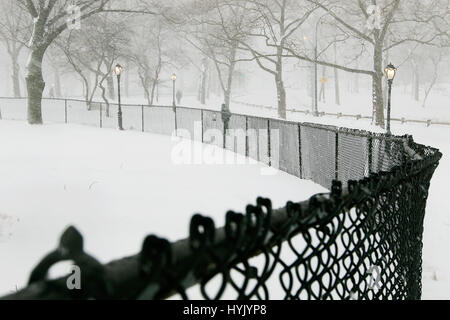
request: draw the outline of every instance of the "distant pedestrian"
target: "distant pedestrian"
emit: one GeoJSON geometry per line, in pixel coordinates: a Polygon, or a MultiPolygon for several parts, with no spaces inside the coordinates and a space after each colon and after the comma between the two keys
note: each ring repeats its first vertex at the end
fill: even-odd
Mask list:
{"type": "Polygon", "coordinates": [[[181,90],[177,90],[176,95],[177,103],[179,106],[183,95],[183,94],[181,90]]]}

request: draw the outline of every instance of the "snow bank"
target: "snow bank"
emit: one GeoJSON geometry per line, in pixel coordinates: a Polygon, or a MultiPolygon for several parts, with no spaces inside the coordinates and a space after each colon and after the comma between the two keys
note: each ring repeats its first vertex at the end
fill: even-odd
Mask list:
{"type": "MultiPolygon", "coordinates": [[[[55,247],[61,232],[69,225],[74,225],[84,234],[86,251],[92,254],[102,262],[137,253],[145,236],[154,233],[173,241],[187,236],[190,217],[196,212],[212,216],[217,226],[223,225],[226,210],[243,211],[248,203],[254,202],[257,196],[271,197],[274,207],[282,207],[287,200],[305,200],[314,194],[326,190],[312,182],[299,179],[282,172],[272,175],[261,175],[263,164],[255,163],[228,165],[175,165],[172,160],[172,150],[177,141],[172,141],[171,137],[129,131],[121,132],[111,129],[99,129],[87,126],[54,124],[41,126],[32,126],[16,121],[0,121],[0,280],[0,293],[8,293],[25,285],[31,270],[43,255],[55,247]]],[[[225,154],[230,152],[214,147],[217,154],[225,154]]],[[[202,149],[213,147],[191,142],[202,149]]]]}

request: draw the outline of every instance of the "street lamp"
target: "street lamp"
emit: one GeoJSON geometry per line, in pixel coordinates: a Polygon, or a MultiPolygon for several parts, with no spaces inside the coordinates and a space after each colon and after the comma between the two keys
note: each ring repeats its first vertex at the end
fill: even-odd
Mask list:
{"type": "Polygon", "coordinates": [[[120,77],[123,70],[122,66],[119,64],[117,64],[114,69],[114,71],[117,77],[118,87],[118,126],[119,130],[123,130],[122,121],[122,115],[121,102],[120,83],[120,77]]]}
{"type": "Polygon", "coordinates": [[[390,64],[385,68],[384,72],[388,82],[388,96],[387,117],[387,133],[391,135],[390,124],[391,102],[391,92],[393,80],[395,77],[397,69],[396,68],[392,63],[388,63],[390,64]]]}
{"type": "Polygon", "coordinates": [[[173,75],[171,77],[173,84],[173,108],[177,107],[176,106],[175,97],[175,84],[177,77],[175,73],[173,73],[173,75]]]}

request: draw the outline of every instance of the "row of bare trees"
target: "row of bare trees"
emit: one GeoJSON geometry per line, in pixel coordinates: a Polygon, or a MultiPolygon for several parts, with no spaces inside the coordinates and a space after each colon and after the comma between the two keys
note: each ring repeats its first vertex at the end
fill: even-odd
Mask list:
{"type": "Polygon", "coordinates": [[[222,93],[225,109],[229,109],[238,64],[252,63],[272,77],[276,91],[279,117],[286,118],[287,101],[285,79],[285,67],[294,62],[320,65],[334,70],[336,100],[339,104],[338,71],[368,76],[371,80],[373,90],[373,118],[377,125],[384,127],[385,85],[383,81],[383,67],[391,60],[410,69],[417,84],[415,94],[418,100],[418,87],[423,75],[419,65],[429,65],[428,84],[425,88],[423,105],[436,82],[440,64],[448,58],[450,21],[449,0],[362,0],[348,1],[326,0],[178,0],[169,2],[158,0],[77,0],[3,0],[1,6],[6,19],[0,19],[0,37],[11,59],[14,96],[21,96],[18,58],[25,47],[30,55],[26,67],[26,83],[28,94],[28,122],[42,123],[41,100],[45,85],[42,68],[48,60],[56,74],[62,71],[74,73],[82,81],[88,109],[94,96],[99,93],[106,102],[114,96],[114,85],[111,69],[118,59],[127,64],[127,69],[135,72],[149,105],[154,103],[163,70],[193,67],[199,75],[198,99],[206,104],[208,79],[214,74],[222,93]],[[80,10],[75,18],[81,22],[81,29],[72,29],[68,20],[67,6],[76,4],[80,10]]]}
{"type": "MultiPolygon", "coordinates": [[[[336,92],[336,102],[339,103],[338,70],[369,76],[372,82],[373,93],[372,106],[374,122],[379,126],[384,127],[385,89],[383,79],[383,68],[391,58],[416,64],[415,56],[430,57],[433,71],[438,71],[438,66],[444,54],[448,54],[450,22],[449,0],[406,1],[402,0],[366,0],[350,1],[326,0],[215,0],[206,2],[192,1],[183,2],[181,6],[185,14],[178,23],[187,32],[186,39],[215,65],[224,93],[224,102],[228,109],[233,71],[237,62],[254,61],[263,70],[272,75],[277,92],[278,116],[286,119],[287,100],[284,79],[284,67],[288,61],[297,60],[334,68],[336,92]],[[427,50],[430,54],[414,55],[421,50],[427,50]],[[313,34],[312,45],[306,34],[313,34]]],[[[436,81],[436,72],[433,72],[430,83],[425,90],[425,100],[436,81]]],[[[416,82],[421,73],[415,72],[416,82]]]]}

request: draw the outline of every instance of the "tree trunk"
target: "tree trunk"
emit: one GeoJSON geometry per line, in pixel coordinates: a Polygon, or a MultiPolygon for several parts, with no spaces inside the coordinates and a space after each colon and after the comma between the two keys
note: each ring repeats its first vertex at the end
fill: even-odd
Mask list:
{"type": "Polygon", "coordinates": [[[20,66],[17,61],[18,59],[18,57],[16,56],[12,56],[12,78],[14,97],[17,97],[15,98],[21,97],[20,82],[20,77],[19,79],[20,71],[20,66]]]}
{"type": "Polygon", "coordinates": [[[286,94],[283,81],[280,74],[277,73],[276,77],[275,75],[275,80],[277,89],[277,93],[278,111],[278,116],[283,119],[286,119],[286,94]]]}
{"type": "Polygon", "coordinates": [[[61,91],[61,83],[60,78],[59,71],[57,67],[54,67],[54,73],[55,89],[55,93],[56,97],[60,97],[62,96],[61,91]]]}
{"type": "Polygon", "coordinates": [[[210,100],[210,91],[212,86],[213,80],[211,69],[209,69],[208,72],[208,77],[206,92],[206,99],[210,100]]]}
{"type": "MultiPolygon", "coordinates": [[[[91,110],[92,102],[93,99],[95,94],[98,87],[99,82],[100,70],[100,66],[99,66],[96,73],[95,74],[94,78],[94,82],[92,86],[92,92],[91,92],[89,100],[87,104],[88,110],[91,110]]],[[[91,82],[91,77],[88,75],[86,78],[87,81],[86,82],[87,86],[86,87],[88,90],[87,92],[89,92],[89,89],[91,87],[90,80],[91,82]]]]}
{"type": "MultiPolygon", "coordinates": [[[[336,68],[334,68],[334,74],[335,92],[335,103],[336,105],[340,105],[340,95],[339,80],[339,76],[338,69],[336,68]]],[[[335,42],[334,46],[334,50],[335,64],[337,64],[337,47],[335,42]]]]}
{"type": "Polygon", "coordinates": [[[283,49],[280,45],[277,49],[277,57],[276,70],[275,79],[277,91],[278,112],[278,116],[283,119],[286,119],[286,94],[283,79],[283,70],[282,59],[283,49]]]}
{"type": "Polygon", "coordinates": [[[153,93],[154,95],[153,88],[150,96],[149,87],[149,77],[146,71],[144,71],[144,74],[140,73],[139,74],[139,78],[144,92],[144,96],[147,101],[148,104],[151,105],[153,104],[153,93]]]}
{"type": "Polygon", "coordinates": [[[45,86],[42,73],[42,65],[43,57],[45,52],[45,48],[39,47],[32,49],[30,58],[27,66],[28,70],[26,80],[28,95],[27,118],[29,124],[42,124],[41,100],[45,86]]]}
{"type": "Polygon", "coordinates": [[[152,81],[151,94],[149,102],[150,105],[153,105],[153,103],[156,91],[157,81],[155,80],[152,81]]]}
{"type": "Polygon", "coordinates": [[[438,58],[434,59],[433,58],[431,59],[434,67],[433,71],[433,75],[429,85],[428,88],[425,88],[424,98],[423,100],[422,107],[425,108],[426,106],[426,102],[429,95],[436,82],[438,77],[439,65],[442,56],[440,55],[438,58]]]}
{"type": "Polygon", "coordinates": [[[124,75],[124,90],[125,96],[129,97],[129,91],[130,75],[129,77],[130,73],[129,72],[125,72],[124,75]]]}
{"type": "Polygon", "coordinates": [[[232,62],[229,67],[229,69],[227,83],[225,90],[223,91],[224,97],[224,102],[226,110],[229,111],[230,104],[231,98],[232,83],[234,70],[235,64],[236,63],[232,62]]]}
{"type": "Polygon", "coordinates": [[[313,69],[313,65],[306,67],[305,77],[306,81],[305,80],[306,85],[307,86],[305,86],[308,97],[313,97],[313,88],[312,88],[314,81],[313,69]]]}
{"type": "Polygon", "coordinates": [[[382,86],[382,82],[383,78],[381,75],[377,74],[372,77],[373,85],[373,105],[375,117],[375,124],[380,127],[385,129],[384,108],[383,95],[382,86]]]}
{"type": "Polygon", "coordinates": [[[419,101],[419,94],[420,86],[420,82],[418,66],[417,64],[415,67],[414,85],[414,99],[417,101],[419,101]]]}
{"type": "Polygon", "coordinates": [[[381,43],[376,42],[374,50],[374,70],[375,74],[372,76],[373,90],[373,110],[375,117],[375,124],[381,128],[385,128],[384,112],[383,91],[383,84],[382,51],[382,47],[381,43]]]}
{"type": "MultiPolygon", "coordinates": [[[[230,108],[231,94],[233,82],[233,78],[236,65],[235,59],[236,57],[237,44],[235,42],[231,49],[230,60],[231,62],[229,66],[228,65],[228,70],[226,86],[223,91],[224,97],[225,110],[229,112],[230,108]]],[[[221,77],[220,73],[217,77],[221,77]]]]}
{"type": "Polygon", "coordinates": [[[197,93],[197,99],[200,103],[201,99],[202,83],[202,78],[203,74],[201,72],[199,79],[198,78],[197,93]]]}
{"type": "MultiPolygon", "coordinates": [[[[102,93],[101,95],[106,105],[106,117],[109,117],[110,115],[110,104],[107,98],[106,93],[106,89],[103,84],[103,83],[105,79],[103,77],[99,83],[99,85],[98,85],[100,88],[102,93]]],[[[109,75],[108,78],[111,78],[109,75]]]]}
{"type": "Polygon", "coordinates": [[[206,93],[207,75],[207,70],[206,59],[204,59],[202,73],[200,93],[200,103],[202,104],[206,104],[206,93]]]}
{"type": "Polygon", "coordinates": [[[307,81],[308,95],[311,99],[311,110],[313,113],[314,115],[315,109],[315,102],[314,87],[315,83],[314,74],[314,64],[308,68],[307,76],[308,74],[307,81]]]}
{"type": "Polygon", "coordinates": [[[114,83],[112,75],[108,75],[107,80],[108,95],[111,100],[115,100],[115,94],[114,83]]]}
{"type": "MultiPolygon", "coordinates": [[[[383,81],[383,98],[387,103],[388,97],[388,85],[387,81],[383,81]]],[[[385,66],[389,64],[390,63],[389,56],[389,50],[387,50],[385,56],[385,62],[384,60],[383,66],[385,66]]],[[[384,108],[387,109],[387,105],[385,104],[384,103],[384,108]]],[[[383,76],[385,76],[384,74],[383,72],[383,76]]]]}
{"type": "Polygon", "coordinates": [[[89,98],[90,88],[88,80],[84,76],[81,76],[82,83],[83,87],[83,94],[85,98],[87,108],[89,109],[90,104],[89,103],[89,98]]]}
{"type": "Polygon", "coordinates": [[[336,68],[334,68],[335,92],[335,103],[336,105],[340,105],[340,93],[339,80],[339,76],[338,69],[336,68]]]}
{"type": "Polygon", "coordinates": [[[216,79],[214,89],[214,94],[218,97],[223,97],[223,91],[221,86],[220,73],[219,75],[216,71],[216,79]]]}

